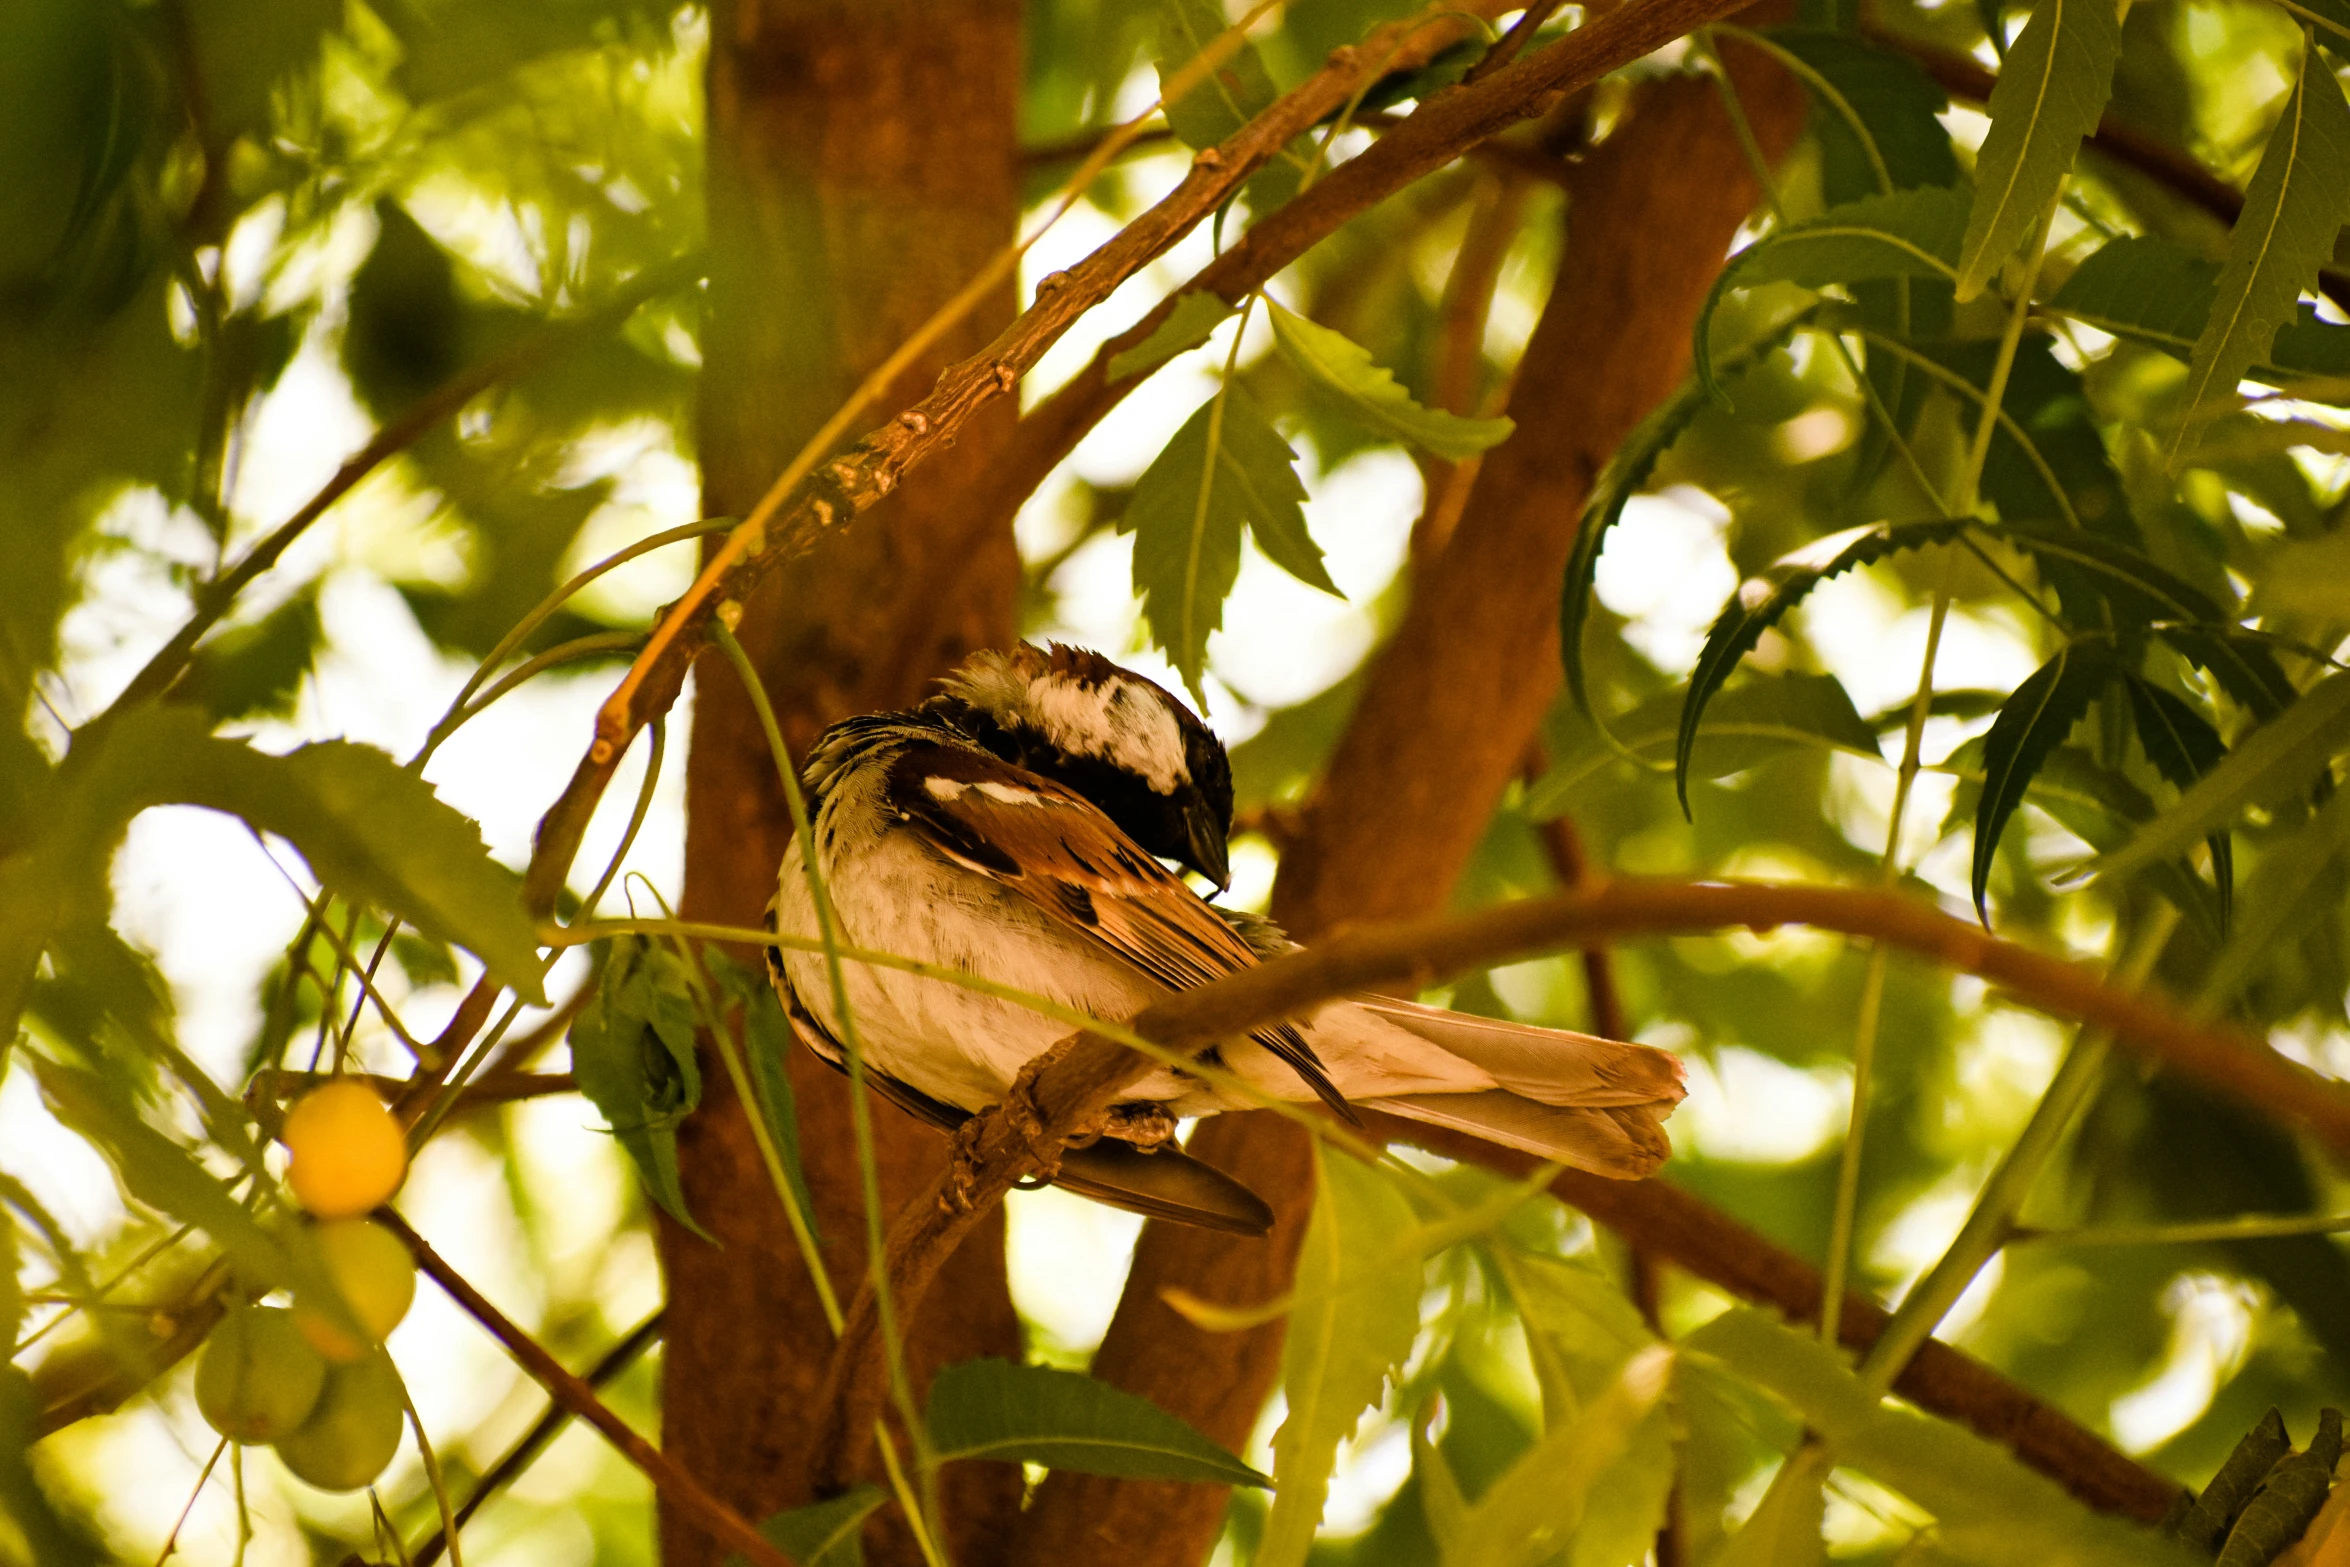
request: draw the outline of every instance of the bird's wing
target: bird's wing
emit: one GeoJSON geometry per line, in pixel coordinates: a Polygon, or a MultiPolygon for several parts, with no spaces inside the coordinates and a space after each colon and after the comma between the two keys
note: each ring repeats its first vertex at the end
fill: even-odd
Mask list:
{"type": "MultiPolygon", "coordinates": [[[[884,792],[891,808],[939,854],[1019,894],[1061,925],[1172,990],[1190,989],[1257,963],[1248,943],[1208,905],[1082,796],[984,752],[953,745],[923,742],[905,746],[890,767],[884,792]]],[[[1296,1027],[1281,1023],[1253,1035],[1341,1114],[1352,1116],[1296,1027]]]]}

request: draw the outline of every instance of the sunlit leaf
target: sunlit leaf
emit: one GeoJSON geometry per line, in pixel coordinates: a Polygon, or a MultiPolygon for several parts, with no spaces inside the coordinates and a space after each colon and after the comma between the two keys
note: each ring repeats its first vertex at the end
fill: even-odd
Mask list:
{"type": "Polygon", "coordinates": [[[2073,166],[2081,140],[2095,128],[2108,98],[2122,42],[2121,11],[2113,0],[2041,0],[2005,54],[1988,106],[1991,123],[1975,162],[1976,190],[1961,252],[1957,290],[1960,301],[1971,299],[2022,244],[2033,238],[2073,166]]]}
{"type": "MultiPolygon", "coordinates": [[[[2049,307],[2109,333],[2152,345],[2182,360],[2190,359],[2210,318],[2221,267],[2172,240],[2155,235],[2131,235],[2111,240],[2083,260],[2048,301],[2049,307]]],[[[2243,378],[2290,387],[2308,379],[2350,377],[2350,326],[2321,322],[2303,313],[2281,325],[2265,352],[2241,372],[2243,378]]]]}
{"type": "Polygon", "coordinates": [[[1221,626],[1223,603],[1237,577],[1244,526],[1273,561],[1311,585],[1336,594],[1305,525],[1302,504],[1307,495],[1294,470],[1295,454],[1244,388],[1230,384],[1195,411],[1140,478],[1118,529],[1135,535],[1133,578],[1151,633],[1201,700],[1207,635],[1221,626]]]}
{"type": "MultiPolygon", "coordinates": [[[[1673,1369],[1673,1350],[1654,1344],[1633,1354],[1613,1381],[1573,1419],[1553,1429],[1477,1500],[1462,1523],[1457,1549],[1446,1557],[1447,1567],[1537,1567],[1575,1544],[1590,1501],[1602,1488],[1637,1485],[1653,1494],[1660,1513],[1672,1466],[1665,1411],[1660,1407],[1673,1369]]],[[[1596,1544],[1593,1561],[1607,1559],[1609,1549],[1621,1543],[1621,1530],[1610,1530],[1615,1537],[1596,1544]]],[[[1571,1559],[1583,1564],[1585,1553],[1576,1549],[1571,1559]]],[[[1652,1538],[1656,1520],[1649,1519],[1645,1534],[1652,1538]]]]}
{"type": "Polygon", "coordinates": [[[0,1532],[0,1541],[13,1531],[29,1554],[24,1560],[46,1567],[91,1567],[102,1560],[119,1560],[111,1551],[103,1555],[85,1534],[62,1516],[35,1473],[30,1454],[37,1436],[38,1399],[30,1376],[13,1364],[0,1364],[0,1532]]]}
{"type": "Polygon", "coordinates": [[[2264,854],[2246,883],[2231,931],[2203,977],[2204,993],[2223,1003],[2230,1001],[2273,960],[2290,949],[2290,937],[2335,916],[2327,873],[2350,847],[2350,790],[2336,790],[2311,819],[2264,854]]]}
{"type": "Polygon", "coordinates": [[[1810,287],[1904,278],[1952,280],[1967,209],[1965,192],[1932,186],[1867,197],[1779,229],[1739,253],[1717,278],[1693,328],[1694,360],[1699,378],[1718,399],[1722,397],[1711,349],[1711,321],[1720,301],[1733,291],[1772,282],[1790,282],[1810,287]]]}
{"type": "MultiPolygon", "coordinates": [[[[1254,45],[1246,42],[1201,85],[1164,110],[1169,126],[1186,146],[1198,149],[1216,146],[1272,103],[1277,91],[1254,45]]],[[[1154,0],[1159,29],[1153,53],[1161,87],[1183,66],[1195,58],[1230,26],[1230,20],[1217,0],[1154,0]]]]}
{"type": "Polygon", "coordinates": [[[572,1025],[570,1035],[575,1074],[581,1091],[597,1107],[635,1165],[648,1194],[676,1221],[710,1240],[688,1212],[677,1170],[676,1125],[700,1103],[701,1083],[695,1056],[694,1009],[679,958],[642,938],[623,936],[614,941],[597,983],[597,989],[572,1025]]]}
{"type": "Polygon", "coordinates": [[[1352,416],[1370,428],[1455,463],[1476,455],[1506,439],[1515,427],[1508,418],[1470,418],[1422,406],[1369,353],[1346,336],[1286,310],[1267,299],[1275,340],[1284,357],[1307,379],[1338,399],[1352,416]]]}
{"type": "Polygon", "coordinates": [[[1689,812],[1687,780],[1707,704],[1761,638],[1823,581],[1902,551],[1952,542],[1969,526],[1964,519],[1931,519],[1853,530],[1821,540],[1774,565],[1768,572],[1741,585],[1712,625],[1692,671],[1675,750],[1676,788],[1685,817],[1689,812]]]}
{"type": "Polygon", "coordinates": [[[1377,1266],[1382,1240],[1408,1231],[1414,1221],[1412,1209],[1387,1176],[1344,1155],[1327,1153],[1315,1145],[1319,1190],[1295,1275],[1302,1306],[1291,1318],[1283,1355],[1282,1385],[1289,1411],[1273,1442],[1277,1489],[1255,1560],[1257,1567],[1302,1567],[1321,1517],[1339,1444],[1353,1433],[1363,1413],[1378,1403],[1388,1377],[1407,1357],[1418,1332],[1421,1267],[1417,1261],[1377,1266]]]}
{"type": "Polygon", "coordinates": [[[1961,175],[1948,132],[1937,117],[1947,108],[1947,95],[1916,61],[1847,32],[1796,27],[1773,29],[1767,36],[1809,68],[1800,78],[1819,106],[1809,124],[1822,152],[1823,182],[1832,206],[1891,190],[1956,184],[1961,175]]]}
{"type": "Polygon", "coordinates": [[[1201,290],[1181,295],[1169,317],[1142,342],[1112,357],[1105,369],[1105,382],[1114,384],[1146,372],[1206,341],[1220,324],[1234,313],[1234,307],[1212,292],[1201,290]]]}
{"type": "Polygon", "coordinates": [[[1076,1372],[987,1358],[946,1367],[933,1381],[926,1418],[932,1445],[941,1459],[992,1459],[1122,1478],[1255,1486],[1267,1485],[1266,1477],[1149,1400],[1076,1372]]]}
{"type": "Polygon", "coordinates": [[[235,627],[206,641],[171,695],[174,700],[192,701],[218,720],[264,715],[281,715],[289,711],[324,636],[314,587],[297,594],[255,624],[235,627]]]}
{"type": "Polygon", "coordinates": [[[2269,354],[2279,328],[2295,318],[2298,293],[2313,282],[2318,267],[2331,258],[2337,233],[2350,218],[2350,107],[2328,64],[2313,45],[2305,47],[2301,73],[2281,120],[2273,129],[2231,234],[2228,258],[2219,275],[2211,313],[2193,350],[2188,385],[2188,423],[2231,401],[2246,370],[2269,354]]]}
{"type": "Polygon", "coordinates": [[[2099,858],[2091,869],[2103,876],[2121,876],[2154,861],[2179,854],[2208,835],[2231,826],[2246,807],[2277,801],[2305,787],[2350,740],[2350,675],[2336,671],[2305,691],[2291,707],[2241,738],[2226,759],[2209,772],[2119,853],[2099,858]]]}
{"type": "Polygon", "coordinates": [[[766,1123],[801,1212],[814,1234],[816,1211],[803,1166],[796,1100],[785,1065],[796,1043],[775,988],[763,973],[747,968],[713,946],[705,948],[700,956],[728,998],[741,1007],[743,1045],[760,1115],[766,1123]]]}
{"type": "Polygon", "coordinates": [[[1976,818],[1970,886],[1979,917],[1988,925],[1987,884],[2000,836],[2045,760],[2061,745],[2092,702],[2120,672],[2109,648],[2102,644],[2076,643],[2066,646],[2017,688],[1985,737],[1983,793],[1976,818]]]}
{"type": "Polygon", "coordinates": [[[2147,1528],[2093,1510],[1998,1445],[1959,1426],[1872,1399],[1838,1355],[1810,1335],[1796,1332],[1744,1307],[1715,1318],[1683,1341],[1689,1355],[1715,1357],[1733,1372],[1793,1407],[1828,1446],[1835,1460],[1899,1491],[1936,1518],[1941,1546],[1950,1554],[1989,1567],[2183,1567],[2197,1559],[2147,1528]]]}
{"type": "MultiPolygon", "coordinates": [[[[759,1532],[792,1559],[797,1567],[863,1567],[861,1528],[866,1518],[887,1501],[887,1493],[873,1484],[861,1484],[839,1495],[771,1516],[759,1525],[759,1532]]],[[[727,1557],[727,1567],[737,1567],[745,1560],[738,1552],[727,1557]]]]}

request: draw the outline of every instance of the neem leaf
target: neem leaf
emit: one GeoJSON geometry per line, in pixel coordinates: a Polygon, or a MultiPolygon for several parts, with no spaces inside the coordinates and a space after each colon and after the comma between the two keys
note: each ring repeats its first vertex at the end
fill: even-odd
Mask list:
{"type": "Polygon", "coordinates": [[[1560,1422],[1491,1485],[1462,1519],[1456,1547],[1443,1556],[1449,1567],[1539,1567],[1579,1540],[1587,1506],[1606,1487],[1644,1486],[1662,1502],[1672,1467],[1669,1441],[1638,1442],[1642,1435],[1664,1436],[1669,1417],[1661,1405],[1675,1360],[1670,1346],[1652,1345],[1633,1354],[1616,1377],[1571,1419],[1560,1422]]]}
{"type": "Polygon", "coordinates": [[[675,955],[641,938],[625,936],[613,941],[593,996],[574,1021],[570,1033],[575,1076],[582,1093],[595,1104],[635,1164],[647,1192],[674,1219],[705,1239],[712,1239],[688,1213],[678,1175],[675,1126],[700,1103],[701,1085],[694,1053],[694,1018],[691,994],[675,955]]]}
{"type": "Polygon", "coordinates": [[[2053,566],[2093,583],[2100,595],[2116,610],[2138,621],[2213,623],[2227,619],[2220,605],[2199,589],[2136,550],[2099,534],[2042,521],[2023,519],[2006,523],[1994,530],[1996,536],[2030,554],[2045,568],[2053,566]]]}
{"type": "MultiPolygon", "coordinates": [[[[1875,730],[1860,716],[1842,685],[1832,676],[1817,674],[1754,676],[1721,692],[1709,702],[1687,769],[1689,777],[1715,778],[1752,768],[1794,748],[1827,746],[1879,761],[1883,756],[1875,730]]],[[[1618,722],[1613,739],[1594,735],[1590,743],[1561,757],[1526,794],[1525,809],[1538,820],[1558,814],[1587,782],[1612,774],[1627,758],[1660,764],[1675,751],[1687,698],[1676,689],[1643,702],[1618,722]]]]}
{"type": "Polygon", "coordinates": [[[2242,1439],[2171,1532],[2206,1555],[2215,1555],[2229,1528],[2276,1462],[2291,1452],[2291,1442],[2279,1410],[2273,1407],[2242,1439]]]}
{"type": "Polygon", "coordinates": [[[1358,422],[1455,463],[1476,455],[1506,439],[1515,427],[1509,418],[1471,419],[1420,405],[1369,353],[1346,336],[1286,310],[1268,298],[1266,302],[1278,348],[1300,373],[1339,399],[1358,422]]]}
{"type": "Polygon", "coordinates": [[[1235,308],[1213,292],[1204,289],[1180,295],[1168,317],[1140,343],[1112,357],[1105,369],[1105,382],[1113,384],[1148,371],[1207,340],[1217,326],[1230,317],[1235,308]]]}
{"type": "Polygon", "coordinates": [[[1825,1443],[1835,1460],[1897,1490],[1936,1518],[1936,1541],[1950,1556],[1987,1567],[2185,1567],[2198,1560],[2148,1527],[2096,1512],[1997,1444],[1957,1425],[1872,1398],[1834,1350],[1749,1308],[1737,1308],[1714,1319],[1682,1341],[1689,1358],[1713,1357],[1742,1379],[1792,1407],[1825,1443]]]}
{"type": "MultiPolygon", "coordinates": [[[[887,1500],[887,1493],[873,1484],[860,1484],[845,1493],[771,1516],[759,1525],[759,1533],[789,1556],[798,1567],[860,1567],[863,1561],[861,1531],[864,1520],[887,1500]]],[[[728,1555],[725,1567],[736,1567],[745,1559],[738,1553],[728,1555]]]]}
{"type": "Polygon", "coordinates": [[[2319,1425],[2307,1449],[2277,1461],[2235,1523],[2217,1557],[2217,1567],[2266,1567],[2304,1534],[2326,1500],[2342,1449],[2342,1415],[2337,1409],[2327,1408],[2320,1411],[2319,1425]]]}
{"type": "Polygon", "coordinates": [[[1305,526],[1301,503],[1307,494],[1294,471],[1295,454],[1243,387],[1229,385],[1198,408],[1139,479],[1118,529],[1135,534],[1133,580],[1154,638],[1180,671],[1195,697],[1201,698],[1207,635],[1221,624],[1222,605],[1238,575],[1242,529],[1250,528],[1268,557],[1302,580],[1335,594],[1305,526]]]}
{"type": "Polygon", "coordinates": [[[1958,183],[1959,170],[1948,132],[1937,117],[1948,107],[1947,95],[1914,59],[1874,45],[1852,33],[1818,28],[1789,27],[1770,30],[1765,36],[1800,62],[1799,76],[1814,98],[1830,112],[1814,115],[1810,124],[1819,147],[1830,204],[1897,189],[1958,183]]]}
{"type": "Polygon", "coordinates": [[[1713,623],[1692,673],[1676,746],[1676,789],[1685,817],[1690,813],[1687,786],[1690,763],[1707,703],[1762,637],[1824,580],[1907,549],[1952,542],[1969,526],[1965,519],[1934,519],[1851,530],[1826,538],[1781,560],[1762,576],[1742,584],[1713,623]]]}
{"type": "Polygon", "coordinates": [[[2334,672],[2304,692],[2292,706],[2239,739],[2232,752],[2120,851],[2094,863],[2096,873],[2117,876],[2185,852],[2192,844],[2231,825],[2245,807],[2278,799],[2304,788],[2350,740],[2350,673],[2334,672]]]}
{"type": "Polygon", "coordinates": [[[2317,47],[2305,46],[2301,74],[2281,120],[2272,132],[2231,234],[2229,255],[2218,277],[2215,301],[2190,362],[2187,426],[2234,398],[2235,388],[2251,365],[2268,355],[2280,328],[2295,319],[2297,295],[2331,256],[2337,235],[2350,216],[2350,105],[2317,47]]]}
{"type": "MultiPolygon", "coordinates": [[[[1216,146],[1269,106],[1277,96],[1274,84],[1254,44],[1245,43],[1204,81],[1162,111],[1177,138],[1195,150],[1216,146]]],[[[1156,0],[1159,26],[1153,56],[1161,87],[1228,29],[1231,23],[1218,0],[1156,0]]]]}
{"type": "MultiPolygon", "coordinates": [[[[2133,674],[2126,679],[2136,732],[2150,762],[2165,780],[2184,793],[2226,756],[2226,747],[2215,726],[2184,699],[2133,674]]],[[[2233,894],[2233,862],[2230,836],[2224,828],[2208,837],[2222,926],[2226,926],[2233,894]]]]}
{"type": "Polygon", "coordinates": [[[2262,856],[2247,882],[2241,912],[2205,973],[2203,992],[2223,1004],[2234,999],[2246,983],[2283,952],[2290,950],[2295,936],[2339,917],[2330,890],[2336,884],[2325,874],[2350,844],[2350,791],[2337,789],[2306,823],[2262,856]]]}
{"type": "Polygon", "coordinates": [[[38,1436],[39,1399],[29,1374],[12,1364],[0,1363],[0,1517],[29,1554],[25,1559],[53,1567],[93,1567],[96,1563],[117,1559],[112,1551],[102,1553],[79,1524],[58,1510],[35,1471],[31,1451],[38,1436]]]}
{"type": "Polygon", "coordinates": [[[1694,362],[1700,380],[1717,400],[1721,397],[1710,344],[1710,324],[1718,303],[1732,291],[1779,280],[1811,287],[1905,278],[1953,279],[1968,206],[1966,192],[1937,185],[1866,197],[1774,231],[1735,256],[1716,279],[1693,329],[1694,362]]]}
{"type": "Polygon", "coordinates": [[[2155,633],[2195,667],[2210,675],[2228,695],[2264,721],[2280,714],[2300,695],[2268,645],[2224,621],[2214,624],[2160,624],[2155,633]]]}
{"type": "MultiPolygon", "coordinates": [[[[2182,360],[2189,360],[2210,319],[2221,266],[2160,235],[2131,235],[2112,240],[2084,259],[2049,300],[2049,307],[2106,332],[2154,346],[2182,360]]],[[[2307,379],[2350,377],[2350,326],[2318,321],[2304,310],[2279,328],[2265,354],[2244,368],[2243,377],[2286,388],[2307,379]]]]}
{"type": "Polygon", "coordinates": [[[774,988],[765,975],[739,963],[713,946],[703,950],[702,959],[726,995],[742,1007],[743,1042],[759,1112],[765,1121],[803,1215],[814,1233],[816,1211],[803,1166],[794,1094],[784,1065],[794,1044],[791,1027],[774,988]]]}
{"type": "Polygon", "coordinates": [[[1363,1413],[1378,1403],[1389,1374],[1406,1360],[1417,1337],[1422,1270],[1419,1260],[1395,1261],[1384,1243],[1414,1226],[1414,1210],[1386,1175],[1343,1154],[1327,1153],[1315,1145],[1319,1191],[1296,1273],[1297,1309],[1292,1313],[1283,1355],[1283,1386],[1289,1412],[1273,1441],[1277,1487],[1255,1558],[1255,1567],[1303,1567],[1320,1521],[1339,1444],[1353,1433],[1363,1413]]]}
{"type": "Polygon", "coordinates": [[[933,1380],[926,1417],[931,1442],[941,1460],[973,1458],[1035,1463],[1051,1468],[1122,1478],[1254,1486],[1267,1485],[1267,1478],[1153,1402],[1077,1372],[988,1358],[947,1366],[933,1380]]]}
{"type": "Polygon", "coordinates": [[[2120,7],[2113,0],[2041,0],[2007,52],[1987,105],[1991,124],[1976,159],[1976,190],[1961,253],[1957,291],[1960,301],[1972,299],[2005,261],[2035,233],[2073,165],[2082,138],[2095,128],[2108,98],[2122,40],[2120,7]]]}
{"type": "MultiPolygon", "coordinates": [[[[1584,676],[1581,646],[1596,565],[1610,529],[1617,523],[1630,499],[1642,489],[1659,460],[1713,398],[1704,380],[1693,375],[1625,437],[1595,482],[1578,523],[1573,551],[1564,573],[1561,598],[1561,653],[1567,686],[1578,710],[1588,717],[1592,711],[1584,676]]],[[[1718,369],[1733,373],[1750,367],[1782,346],[1811,317],[1808,311],[1790,317],[1760,339],[1723,358],[1718,369]]]]}
{"type": "Polygon", "coordinates": [[[2109,647],[2103,644],[2077,643],[2066,646],[2019,686],[2001,710],[1984,740],[1985,781],[1975,827],[1970,889],[1980,919],[1988,926],[1987,883],[2001,833],[2045,760],[2063,742],[2100,690],[2115,677],[2119,668],[2109,647]]]}

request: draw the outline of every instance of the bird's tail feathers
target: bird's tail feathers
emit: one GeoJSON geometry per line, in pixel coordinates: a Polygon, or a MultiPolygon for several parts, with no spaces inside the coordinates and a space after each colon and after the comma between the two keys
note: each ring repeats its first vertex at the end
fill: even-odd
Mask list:
{"type": "Polygon", "coordinates": [[[1370,1102],[1366,1107],[1385,1110],[1408,1119],[1461,1131],[1488,1141],[1616,1179],[1633,1180],[1651,1176],[1671,1154],[1670,1144],[1661,1123],[1672,1107],[1671,1100],[1627,1105],[1565,1107],[1537,1102],[1506,1091],[1404,1095],[1370,1102]]]}
{"type": "Polygon", "coordinates": [[[1355,1002],[1367,1010],[1483,1070],[1501,1089],[1546,1106],[1573,1107],[1637,1106],[1661,1101],[1667,1109],[1685,1095],[1682,1063],[1666,1050],[1573,1032],[1469,1015],[1385,997],[1361,996],[1355,1002]]]}

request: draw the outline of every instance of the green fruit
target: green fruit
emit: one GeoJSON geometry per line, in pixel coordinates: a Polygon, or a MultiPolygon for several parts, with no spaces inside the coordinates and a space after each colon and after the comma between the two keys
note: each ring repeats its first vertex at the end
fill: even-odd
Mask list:
{"type": "Polygon", "coordinates": [[[276,1451],[292,1474],[321,1490],[348,1491],[365,1487],[381,1474],[399,1448],[405,1409],[400,1380],[389,1356],[380,1349],[350,1364],[331,1367],[316,1406],[300,1428],[276,1441],[276,1451]]]}
{"type": "Polygon", "coordinates": [[[298,1325],[311,1344],[330,1361],[352,1362],[389,1336],[408,1311],[415,1293],[416,1270],[408,1249],[390,1230],[371,1220],[340,1220],[317,1225],[313,1231],[324,1268],[365,1337],[363,1342],[341,1325],[335,1314],[316,1303],[297,1298],[294,1309],[298,1325]]]}
{"type": "Polygon", "coordinates": [[[197,1369],[195,1391],[199,1409],[210,1425],[221,1434],[243,1443],[272,1442],[299,1428],[319,1402],[328,1366],[299,1330],[291,1311],[247,1305],[231,1310],[210,1334],[197,1369]]]}

